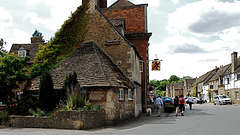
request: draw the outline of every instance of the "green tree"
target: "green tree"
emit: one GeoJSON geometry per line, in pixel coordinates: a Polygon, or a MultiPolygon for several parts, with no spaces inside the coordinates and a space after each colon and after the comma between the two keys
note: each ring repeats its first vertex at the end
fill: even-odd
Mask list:
{"type": "Polygon", "coordinates": [[[3,57],[0,57],[0,97],[0,101],[2,101],[7,104],[12,104],[12,98],[15,96],[12,90],[18,88],[17,82],[19,84],[29,79],[29,77],[26,73],[29,71],[25,68],[26,66],[28,61],[30,60],[29,57],[21,58],[20,58],[16,55],[12,54],[8,54],[4,52],[3,53],[3,57]]]}
{"type": "Polygon", "coordinates": [[[40,79],[39,90],[39,98],[41,109],[42,109],[47,112],[52,111],[53,109],[56,105],[56,95],[55,91],[53,87],[53,83],[52,78],[49,72],[50,71],[44,71],[40,79]]]}
{"type": "Polygon", "coordinates": [[[177,82],[181,79],[175,75],[172,75],[169,80],[170,84],[171,83],[177,82]]]}
{"type": "Polygon", "coordinates": [[[71,93],[73,91],[76,86],[77,88],[78,83],[77,79],[77,75],[75,71],[74,72],[73,74],[70,73],[68,77],[67,75],[65,81],[64,79],[64,84],[63,89],[65,90],[69,90],[71,93]]]}
{"type": "Polygon", "coordinates": [[[0,55],[2,58],[4,53],[2,52],[8,52],[4,49],[4,45],[6,45],[6,43],[1,37],[0,40],[0,55]]]}

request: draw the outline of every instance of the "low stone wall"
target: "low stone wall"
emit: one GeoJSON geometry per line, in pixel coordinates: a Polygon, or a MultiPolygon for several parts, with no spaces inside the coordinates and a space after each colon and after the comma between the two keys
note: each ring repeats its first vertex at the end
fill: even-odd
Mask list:
{"type": "Polygon", "coordinates": [[[80,130],[87,129],[96,128],[104,126],[105,122],[105,114],[104,110],[99,110],[101,111],[63,111],[57,112],[51,117],[42,117],[22,116],[10,116],[10,119],[8,125],[13,126],[11,127],[30,128],[47,128],[66,129],[82,129],[80,130]]]}

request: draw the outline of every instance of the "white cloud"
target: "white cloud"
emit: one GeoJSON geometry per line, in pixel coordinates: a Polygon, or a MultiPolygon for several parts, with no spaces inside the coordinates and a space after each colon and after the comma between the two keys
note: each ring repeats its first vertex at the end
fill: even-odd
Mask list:
{"type": "Polygon", "coordinates": [[[29,43],[30,39],[30,38],[29,34],[24,31],[23,31],[19,29],[15,28],[14,30],[13,28],[13,41],[12,39],[13,43],[29,43]]]}
{"type": "Polygon", "coordinates": [[[130,0],[132,3],[137,4],[148,4],[148,7],[158,7],[160,3],[160,0],[130,0]]]}
{"type": "Polygon", "coordinates": [[[43,0],[27,0],[27,4],[32,5],[40,4],[43,0]]]}
{"type": "Polygon", "coordinates": [[[17,44],[26,43],[30,43],[30,35],[26,32],[17,28],[12,29],[14,30],[8,31],[8,32],[6,36],[6,39],[5,39],[7,43],[7,46],[5,46],[6,50],[10,50],[12,44],[17,43],[17,44]]]}
{"type": "Polygon", "coordinates": [[[173,0],[171,1],[175,4],[178,4],[179,2],[179,0],[173,0]]]}
{"type": "Polygon", "coordinates": [[[12,15],[9,11],[2,7],[0,7],[0,11],[1,15],[0,20],[0,36],[4,35],[4,33],[5,29],[6,29],[12,25],[12,15]]]}
{"type": "MultiPolygon", "coordinates": [[[[38,3],[41,1],[41,3],[46,5],[46,9],[47,7],[50,11],[49,16],[50,14],[50,18],[45,18],[39,17],[39,14],[42,12],[35,13],[37,12],[27,12],[23,20],[31,19],[30,20],[30,21],[32,24],[37,26],[42,25],[50,30],[57,31],[55,30],[59,29],[64,22],[64,21],[68,19],[68,18],[71,14],[71,12],[73,12],[76,10],[77,6],[80,6],[82,2],[80,1],[82,0],[75,1],[77,0],[67,0],[69,1],[61,0],[50,0],[52,1],[46,0],[38,0],[36,3],[38,3]]],[[[35,4],[36,7],[38,5],[34,3],[31,4],[35,4]]]]}
{"type": "Polygon", "coordinates": [[[192,32],[191,33],[199,36],[215,34],[226,29],[232,28],[233,27],[240,26],[240,12],[239,8],[240,6],[240,2],[231,3],[227,2],[221,2],[214,0],[202,0],[202,1],[190,3],[183,6],[179,8],[174,12],[169,14],[169,18],[167,30],[172,33],[188,32],[192,32]]]}

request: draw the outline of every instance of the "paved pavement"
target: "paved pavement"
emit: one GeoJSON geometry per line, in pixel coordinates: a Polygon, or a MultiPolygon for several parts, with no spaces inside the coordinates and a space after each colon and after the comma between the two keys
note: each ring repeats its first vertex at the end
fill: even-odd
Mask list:
{"type": "Polygon", "coordinates": [[[41,129],[19,128],[0,128],[0,135],[69,135],[76,135],[74,134],[87,135],[95,134],[102,135],[147,135],[160,135],[158,134],[167,135],[220,135],[238,135],[240,131],[240,116],[239,118],[240,106],[238,105],[218,105],[214,106],[213,104],[205,104],[201,105],[193,105],[193,110],[189,110],[188,105],[186,108],[185,116],[181,116],[175,117],[173,113],[162,113],[162,117],[157,117],[155,112],[152,116],[146,116],[143,114],[138,120],[126,123],[116,126],[108,127],[99,129],[95,129],[83,131],[75,130],[69,130],[47,129],[41,129]]]}

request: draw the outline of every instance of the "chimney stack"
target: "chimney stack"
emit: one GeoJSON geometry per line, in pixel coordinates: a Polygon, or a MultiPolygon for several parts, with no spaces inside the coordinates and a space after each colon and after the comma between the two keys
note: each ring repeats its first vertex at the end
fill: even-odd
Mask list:
{"type": "Polygon", "coordinates": [[[107,0],[97,0],[97,6],[100,8],[107,8],[107,0]]]}
{"type": "Polygon", "coordinates": [[[89,3],[94,3],[96,5],[100,8],[107,8],[107,0],[82,0],[82,4],[85,4],[91,2],[89,3]]]}
{"type": "Polygon", "coordinates": [[[238,55],[237,57],[238,53],[237,52],[233,52],[231,55],[231,65],[232,63],[231,68],[231,73],[233,73],[237,67],[238,63],[238,55]]]}

